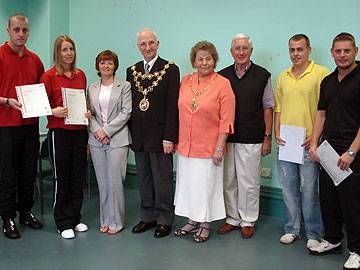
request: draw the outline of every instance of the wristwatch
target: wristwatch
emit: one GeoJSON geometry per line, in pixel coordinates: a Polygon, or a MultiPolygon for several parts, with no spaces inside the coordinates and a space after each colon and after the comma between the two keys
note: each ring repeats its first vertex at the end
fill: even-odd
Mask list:
{"type": "Polygon", "coordinates": [[[348,156],[355,157],[356,153],[357,152],[354,152],[350,147],[347,151],[347,153],[350,155],[348,156]]]}
{"type": "Polygon", "coordinates": [[[9,106],[9,98],[7,98],[6,101],[5,105],[9,106]]]}

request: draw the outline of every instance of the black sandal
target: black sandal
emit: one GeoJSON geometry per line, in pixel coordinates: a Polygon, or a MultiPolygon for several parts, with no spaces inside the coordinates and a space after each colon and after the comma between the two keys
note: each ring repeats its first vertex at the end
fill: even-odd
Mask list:
{"type": "Polygon", "coordinates": [[[196,224],[186,223],[183,227],[178,229],[174,231],[174,235],[179,236],[184,236],[188,234],[193,232],[197,232],[199,228],[199,224],[196,224]],[[192,226],[192,229],[191,230],[187,230],[183,229],[183,228],[188,225],[192,226]]]}
{"type": "Polygon", "coordinates": [[[201,243],[207,241],[209,238],[210,237],[210,228],[203,227],[199,227],[199,229],[197,233],[193,236],[193,240],[197,243],[201,243]],[[209,231],[209,232],[208,236],[203,236],[200,234],[204,231],[202,230],[206,230],[209,231]]]}

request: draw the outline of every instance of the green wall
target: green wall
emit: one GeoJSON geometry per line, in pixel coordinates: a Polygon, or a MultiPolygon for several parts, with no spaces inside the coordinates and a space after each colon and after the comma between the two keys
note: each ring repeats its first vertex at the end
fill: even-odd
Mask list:
{"type": "Polygon", "coordinates": [[[27,1],[17,0],[0,0],[0,41],[1,45],[5,40],[7,40],[8,35],[6,31],[8,20],[9,14],[20,13],[27,13],[27,1]]]}
{"type": "MultiPolygon", "coordinates": [[[[232,59],[229,50],[231,38],[237,33],[244,32],[251,36],[254,44],[253,61],[267,68],[272,74],[273,82],[281,71],[290,65],[287,49],[287,39],[295,33],[304,32],[310,37],[313,49],[312,58],[316,61],[332,69],[335,68],[329,53],[332,38],[340,31],[347,31],[352,33],[360,39],[360,29],[358,21],[358,15],[360,11],[360,1],[354,0],[329,4],[329,1],[322,0],[318,1],[308,0],[299,1],[261,0],[255,1],[233,0],[221,2],[217,1],[163,0],[152,1],[148,0],[127,1],[115,0],[102,1],[100,6],[98,1],[78,0],[70,2],[70,33],[76,41],[78,46],[79,66],[84,68],[90,82],[96,79],[95,71],[93,67],[94,59],[97,53],[102,50],[108,48],[115,50],[119,55],[121,63],[119,75],[124,78],[126,67],[139,60],[141,56],[136,47],[136,33],[143,27],[153,28],[157,33],[160,43],[159,53],[162,57],[173,60],[179,65],[182,75],[192,71],[189,61],[189,54],[191,46],[199,40],[207,39],[213,42],[219,51],[220,58],[218,70],[232,63],[232,59]]],[[[263,185],[279,187],[275,163],[276,155],[274,154],[263,159],[263,166],[272,169],[273,175],[272,179],[261,180],[263,185]]],[[[276,148],[274,144],[272,153],[276,153],[276,148]]]]}
{"type": "MultiPolygon", "coordinates": [[[[86,72],[89,83],[97,79],[93,61],[98,52],[108,48],[118,53],[120,60],[119,76],[124,79],[126,67],[142,58],[136,47],[136,34],[141,28],[148,27],[152,28],[157,32],[160,43],[159,53],[163,57],[176,62],[180,67],[182,75],[192,71],[189,61],[190,48],[195,42],[205,39],[212,41],[217,47],[220,57],[218,70],[232,63],[232,59],[229,52],[230,42],[235,33],[243,32],[251,36],[254,44],[253,61],[267,68],[272,74],[273,83],[279,73],[290,65],[287,49],[287,39],[295,33],[306,33],[310,38],[313,48],[312,59],[333,70],[334,66],[329,50],[332,38],[341,31],[353,33],[360,43],[360,26],[358,18],[360,11],[360,0],[333,1],[319,0],[288,1],[280,0],[259,0],[255,1],[231,0],[221,2],[213,0],[208,1],[172,0],[104,0],[100,1],[90,0],[29,0],[25,1],[15,0],[0,0],[0,41],[7,39],[5,28],[8,16],[15,12],[22,12],[28,15],[31,21],[31,35],[28,46],[39,54],[47,69],[52,63],[52,48],[55,37],[63,33],[69,33],[76,42],[78,54],[78,65],[86,72]]],[[[263,186],[278,187],[275,159],[276,148],[273,144],[273,154],[263,160],[264,166],[272,169],[273,174],[272,179],[262,180],[263,186]]],[[[132,154],[129,158],[129,163],[135,163],[132,154]]],[[[46,121],[42,120],[42,130],[46,121]]]]}

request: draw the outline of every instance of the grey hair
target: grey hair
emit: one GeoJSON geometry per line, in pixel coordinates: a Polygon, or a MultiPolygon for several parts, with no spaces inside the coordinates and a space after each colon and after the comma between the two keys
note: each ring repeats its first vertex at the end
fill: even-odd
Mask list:
{"type": "Polygon", "coordinates": [[[233,48],[235,41],[243,39],[246,39],[248,42],[250,47],[253,48],[253,46],[252,39],[247,35],[242,33],[238,33],[240,34],[235,35],[233,39],[232,40],[231,44],[231,48],[233,48]]]}

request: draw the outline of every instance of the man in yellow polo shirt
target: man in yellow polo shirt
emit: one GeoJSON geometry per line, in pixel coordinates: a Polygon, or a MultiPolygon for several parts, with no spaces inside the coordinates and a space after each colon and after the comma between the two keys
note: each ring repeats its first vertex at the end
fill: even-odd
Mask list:
{"type": "Polygon", "coordinates": [[[318,188],[318,167],[316,163],[310,159],[308,150],[319,97],[320,84],[322,80],[329,72],[326,68],[316,64],[308,58],[311,52],[309,37],[303,34],[298,34],[291,37],[288,42],[289,48],[289,54],[293,65],[281,73],[277,79],[275,93],[275,140],[278,145],[285,145],[286,141],[282,139],[280,132],[280,125],[287,125],[306,128],[306,137],[302,146],[305,146],[304,157],[304,162],[301,164],[280,160],[277,161],[279,179],[282,189],[283,196],[286,208],[286,212],[284,230],[284,235],[280,238],[280,242],[284,244],[289,244],[300,238],[301,214],[302,212],[304,221],[307,240],[307,248],[309,249],[319,244],[318,240],[322,238],[323,228],[320,211],[318,188]]]}

